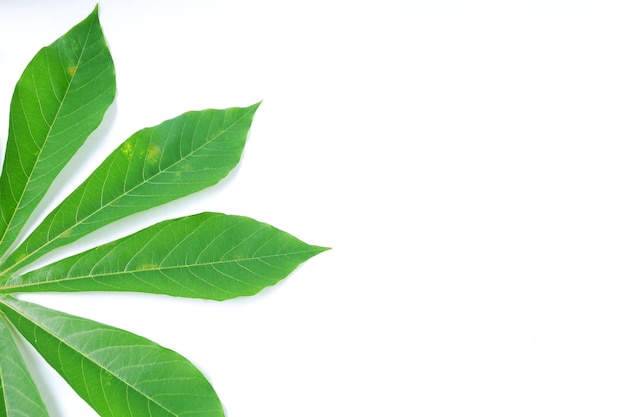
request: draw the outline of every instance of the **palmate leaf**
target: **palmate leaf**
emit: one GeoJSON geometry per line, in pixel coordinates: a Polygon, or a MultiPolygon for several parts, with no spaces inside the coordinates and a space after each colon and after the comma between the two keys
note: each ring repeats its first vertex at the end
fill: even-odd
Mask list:
{"type": "Polygon", "coordinates": [[[94,172],[91,176],[57,207],[3,264],[7,272],[34,260],[53,249],[76,240],[100,227],[139,211],[145,210],[214,185],[236,166],[240,158],[257,104],[249,107],[190,112],[151,128],[144,129],[133,135],[112,153],[94,172]]]}
{"type": "Polygon", "coordinates": [[[202,213],[196,215],[162,222],[130,236],[57,262],[26,274],[9,279],[0,290],[5,292],[76,291],[131,291],[166,294],[176,296],[223,300],[239,296],[252,295],[284,278],[301,263],[326,249],[309,245],[286,233],[266,224],[248,218],[214,213],[202,213]]]}
{"type": "Polygon", "coordinates": [[[183,417],[220,417],[224,415],[219,399],[206,378],[184,357],[149,340],[126,331],[6,296],[1,296],[0,301],[0,310],[44,358],[100,416],[118,417],[122,416],[183,417]]]}
{"type": "Polygon", "coordinates": [[[19,350],[14,341],[13,336],[4,317],[0,313],[0,416],[9,417],[48,417],[48,413],[37,388],[30,375],[19,350]]]}
{"type": "Polygon", "coordinates": [[[14,242],[55,178],[102,119],[115,94],[114,68],[98,22],[97,10],[60,39],[38,53],[19,80],[11,104],[9,139],[0,184],[0,387],[0,416],[44,416],[48,415],[11,335],[8,320],[101,416],[166,416],[223,417],[222,405],[207,379],[187,359],[136,334],[15,299],[14,293],[53,291],[130,291],[219,300],[253,294],[281,280],[303,262],[327,248],[309,245],[285,232],[246,217],[206,213],[161,222],[136,233],[24,274],[24,267],[54,249],[70,243],[115,221],[206,188],[222,180],[239,162],[257,104],[248,107],[188,112],[154,127],[139,130],[115,150],[79,187],[55,208],[19,245],[14,242]]]}
{"type": "Polygon", "coordinates": [[[96,9],[92,14],[51,45],[40,50],[26,68],[17,84],[11,101],[9,131],[6,155],[0,180],[0,253],[5,252],[14,241],[25,223],[45,194],[55,177],[100,123],[106,110],[112,102],[115,94],[115,77],[113,64],[100,27],[96,9]]]}

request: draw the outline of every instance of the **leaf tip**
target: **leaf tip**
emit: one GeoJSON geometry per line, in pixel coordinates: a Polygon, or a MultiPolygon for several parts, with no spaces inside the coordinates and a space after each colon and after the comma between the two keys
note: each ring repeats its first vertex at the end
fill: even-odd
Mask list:
{"type": "Polygon", "coordinates": [[[309,256],[307,256],[307,260],[318,255],[324,252],[331,250],[333,248],[313,245],[308,245],[309,247],[309,256]]]}
{"type": "Polygon", "coordinates": [[[331,250],[332,249],[331,247],[313,246],[311,247],[318,253],[320,253],[331,250]]]}
{"type": "Polygon", "coordinates": [[[91,20],[98,26],[96,27],[100,27],[99,7],[99,2],[98,4],[97,2],[92,11],[87,17],[85,20],[91,20]]]}
{"type": "Polygon", "coordinates": [[[253,104],[248,107],[254,114],[260,105],[261,105],[262,101],[262,100],[255,103],[253,104]]]}

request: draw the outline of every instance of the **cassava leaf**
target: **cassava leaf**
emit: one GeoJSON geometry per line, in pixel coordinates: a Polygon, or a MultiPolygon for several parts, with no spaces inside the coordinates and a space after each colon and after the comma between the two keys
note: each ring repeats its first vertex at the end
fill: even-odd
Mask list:
{"type": "Polygon", "coordinates": [[[203,213],[159,223],[130,236],[57,262],[26,274],[9,279],[0,290],[4,292],[79,291],[129,291],[165,294],[177,296],[223,300],[239,296],[254,294],[284,278],[301,263],[326,249],[321,247],[309,245],[286,233],[271,226],[245,217],[211,213],[203,213]]]}
{"type": "Polygon", "coordinates": [[[131,214],[162,204],[203,189],[215,184],[228,174],[239,162],[257,104],[247,107],[189,112],[154,127],[141,130],[133,135],[119,147],[96,169],[92,175],[55,209],[46,218],[32,234],[24,241],[3,264],[10,270],[25,265],[53,249],[76,240],[100,227],[131,214]]]}
{"type": "Polygon", "coordinates": [[[16,299],[10,296],[1,296],[0,309],[20,332],[46,360],[100,416],[205,417],[222,417],[224,414],[216,393],[201,372],[182,356],[147,339],[120,329],[16,299]]]}
{"type": "Polygon", "coordinates": [[[42,49],[33,59],[18,82],[11,103],[8,144],[0,182],[0,417],[47,417],[45,408],[14,341],[13,325],[100,416],[203,417],[224,417],[222,406],[209,381],[187,359],[140,336],[116,328],[16,299],[13,293],[51,291],[131,291],[220,300],[254,294],[284,278],[298,266],[327,248],[309,245],[276,228],[245,217],[211,213],[203,213],[159,223],[133,234],[24,274],[24,267],[54,249],[72,242],[112,222],[214,185],[238,164],[258,103],[249,107],[188,112],[154,127],[140,130],[125,141],[18,246],[16,241],[28,220],[59,173],[101,121],[115,94],[115,71],[98,20],[97,7],[91,15],[50,46],[42,49]]]}
{"type": "Polygon", "coordinates": [[[15,88],[10,107],[9,131],[6,155],[0,180],[0,254],[4,254],[16,238],[25,223],[50,186],[53,180],[101,121],[106,110],[112,102],[115,94],[115,77],[113,63],[101,30],[96,9],[91,15],[49,46],[40,50],[26,68],[15,88]]]}
{"type": "Polygon", "coordinates": [[[13,338],[13,336],[4,317],[0,313],[0,416],[7,417],[46,417],[49,415],[36,386],[30,375],[19,350],[13,338]]]}

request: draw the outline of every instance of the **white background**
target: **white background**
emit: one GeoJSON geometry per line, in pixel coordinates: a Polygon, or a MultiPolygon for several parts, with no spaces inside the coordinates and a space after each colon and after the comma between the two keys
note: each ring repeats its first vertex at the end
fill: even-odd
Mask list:
{"type": "MultiPolygon", "coordinates": [[[[622,1],[599,0],[485,1],[282,1],[100,0],[100,18],[116,64],[118,93],[114,106],[82,155],[78,178],[65,176],[48,201],[55,203],[111,149],[135,131],[192,109],[249,105],[262,99],[241,165],[218,187],[97,235],[91,242],[107,240],[159,219],[205,210],[246,215],[275,225],[312,244],[334,247],[303,265],[285,281],[258,296],[221,303],[156,296],[103,294],[33,295],[23,298],[137,332],[187,356],[207,375],[223,400],[229,417],[530,416],[622,416],[626,414],[626,7],[622,1]]],[[[89,14],[95,4],[87,1],[1,1],[0,11],[0,133],[5,142],[12,87],[32,56],[89,14]]],[[[96,415],[29,349],[26,355],[55,417],[96,415]]]]}

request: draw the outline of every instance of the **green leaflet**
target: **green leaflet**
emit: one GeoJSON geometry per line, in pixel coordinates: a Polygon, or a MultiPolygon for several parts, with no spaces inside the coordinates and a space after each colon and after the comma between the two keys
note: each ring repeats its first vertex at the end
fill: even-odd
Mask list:
{"type": "Polygon", "coordinates": [[[47,417],[48,413],[43,403],[38,390],[27,369],[20,352],[13,339],[13,336],[4,317],[0,313],[0,415],[7,417],[47,417]]]}
{"type": "Polygon", "coordinates": [[[96,9],[93,13],[57,41],[39,51],[26,68],[17,84],[11,101],[9,131],[6,155],[0,180],[0,254],[5,252],[15,240],[24,224],[42,198],[56,176],[85,141],[88,136],[100,123],[106,110],[112,102],[115,94],[115,77],[113,63],[105,42],[99,23],[96,9]]]}
{"type": "Polygon", "coordinates": [[[165,122],[158,126],[144,129],[134,134],[111,154],[91,176],[58,206],[3,264],[8,271],[32,261],[53,249],[76,240],[100,227],[139,211],[145,210],[214,185],[231,171],[239,162],[248,131],[258,104],[248,107],[190,112],[165,122]]]}
{"type": "Polygon", "coordinates": [[[17,84],[11,104],[7,150],[0,178],[0,386],[0,417],[44,417],[48,414],[12,336],[11,323],[100,416],[136,416],[223,417],[224,413],[216,393],[201,372],[182,356],[133,333],[15,299],[14,293],[53,291],[130,291],[219,300],[252,295],[286,277],[303,262],[327,249],[309,245],[281,230],[246,217],[207,212],[161,222],[136,233],[24,274],[25,267],[51,250],[70,243],[117,220],[209,187],[223,179],[239,162],[258,103],[248,107],[188,112],[154,127],[137,131],[105,159],[103,163],[20,243],[15,241],[55,178],[98,125],[115,95],[115,72],[100,26],[96,8],[86,19],[48,47],[42,49],[29,64],[17,84]]]}
{"type": "Polygon", "coordinates": [[[137,416],[168,417],[174,416],[219,417],[224,415],[221,405],[215,392],[204,376],[184,357],[149,340],[126,331],[15,299],[4,295],[0,300],[0,309],[12,323],[87,403],[103,417],[137,416]]]}
{"type": "Polygon", "coordinates": [[[79,291],[131,291],[166,294],[176,296],[223,300],[239,296],[252,295],[284,278],[301,263],[326,249],[309,245],[286,233],[266,224],[244,217],[210,213],[203,213],[192,216],[162,222],[130,236],[85,252],[23,275],[9,279],[0,290],[4,292],[79,291]]]}

